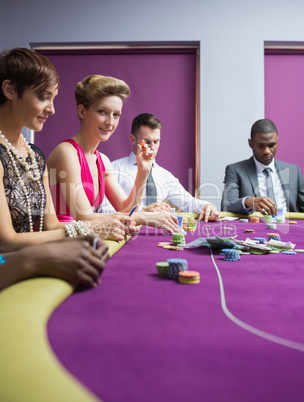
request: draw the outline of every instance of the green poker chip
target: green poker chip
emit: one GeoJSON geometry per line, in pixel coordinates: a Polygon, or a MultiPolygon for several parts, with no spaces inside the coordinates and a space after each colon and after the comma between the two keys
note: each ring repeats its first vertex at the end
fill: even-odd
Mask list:
{"type": "Polygon", "coordinates": [[[251,249],[250,252],[252,254],[261,255],[266,254],[269,252],[265,250],[265,251],[257,249],[251,249]]]}
{"type": "Polygon", "coordinates": [[[272,215],[264,215],[264,222],[267,223],[272,223],[273,222],[273,218],[272,215]]]}
{"type": "Polygon", "coordinates": [[[176,245],[182,244],[186,244],[185,237],[186,236],[182,233],[172,233],[172,237],[173,245],[178,246],[176,245]]]}
{"type": "Polygon", "coordinates": [[[277,247],[271,246],[271,250],[270,253],[279,253],[283,250],[277,247]]]}
{"type": "Polygon", "coordinates": [[[300,253],[304,253],[304,249],[296,249],[293,251],[300,253]]]}
{"type": "Polygon", "coordinates": [[[167,262],[157,262],[156,265],[157,271],[160,276],[164,277],[168,277],[168,273],[169,263],[167,262]]]}

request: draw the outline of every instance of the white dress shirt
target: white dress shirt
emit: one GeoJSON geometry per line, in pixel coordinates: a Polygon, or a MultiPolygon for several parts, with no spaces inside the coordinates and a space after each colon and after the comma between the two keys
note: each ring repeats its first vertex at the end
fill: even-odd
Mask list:
{"type": "MultiPolygon", "coordinates": [[[[270,175],[272,180],[274,193],[276,198],[276,204],[278,209],[283,209],[283,213],[287,211],[286,203],[286,199],[284,193],[281,181],[276,169],[274,159],[272,161],[269,165],[264,165],[261,163],[253,156],[257,171],[257,175],[259,186],[260,197],[268,196],[267,187],[267,178],[265,172],[262,171],[267,167],[271,169],[270,175]]],[[[250,210],[245,205],[245,199],[249,197],[245,197],[243,200],[243,206],[245,210],[250,210]]]]}
{"type": "MultiPolygon", "coordinates": [[[[204,207],[209,202],[197,199],[187,192],[176,177],[171,173],[157,164],[154,159],[152,170],[152,174],[157,190],[157,201],[163,202],[162,201],[167,200],[185,212],[194,212],[199,214],[204,207]]],[[[130,155],[112,162],[113,172],[122,188],[127,196],[131,192],[135,179],[137,173],[136,156],[132,151],[130,155]]],[[[99,209],[100,212],[114,212],[115,210],[106,197],[105,197],[99,209]]],[[[143,206],[147,206],[146,195],[144,195],[142,201],[143,206]]]]}

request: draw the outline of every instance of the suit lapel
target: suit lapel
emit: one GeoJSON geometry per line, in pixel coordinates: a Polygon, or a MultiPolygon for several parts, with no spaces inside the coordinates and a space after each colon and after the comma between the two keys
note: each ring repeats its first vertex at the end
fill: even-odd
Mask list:
{"type": "Polygon", "coordinates": [[[282,184],[284,191],[288,189],[288,187],[290,180],[289,173],[289,169],[285,170],[285,165],[283,164],[279,161],[275,160],[275,165],[277,172],[282,184]]]}
{"type": "Polygon", "coordinates": [[[251,157],[251,158],[247,160],[246,167],[247,172],[249,180],[251,184],[255,198],[260,196],[258,179],[257,177],[257,173],[255,163],[253,157],[251,157]]]}
{"type": "Polygon", "coordinates": [[[295,209],[296,200],[292,201],[292,193],[289,191],[291,186],[292,177],[290,177],[290,170],[284,163],[284,162],[275,160],[275,164],[277,172],[281,182],[286,202],[287,210],[290,210],[290,207],[295,209]]]}

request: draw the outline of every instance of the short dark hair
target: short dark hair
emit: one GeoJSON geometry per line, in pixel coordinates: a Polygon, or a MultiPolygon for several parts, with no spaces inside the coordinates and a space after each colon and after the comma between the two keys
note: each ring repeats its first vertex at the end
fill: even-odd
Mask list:
{"type": "Polygon", "coordinates": [[[278,133],[277,127],[275,125],[271,120],[267,119],[260,119],[253,124],[251,130],[251,139],[253,139],[254,138],[256,134],[260,133],[261,134],[269,134],[274,132],[278,133]]]}
{"type": "Polygon", "coordinates": [[[161,129],[162,125],[160,121],[152,114],[146,113],[142,113],[135,117],[133,120],[131,128],[131,133],[136,137],[138,132],[139,132],[141,126],[147,126],[152,129],[161,129]]]}
{"type": "Polygon", "coordinates": [[[43,91],[51,86],[56,85],[59,87],[60,83],[58,74],[55,67],[53,65],[46,57],[30,49],[24,48],[15,48],[11,50],[6,50],[0,53],[0,105],[6,104],[7,99],[2,90],[2,83],[6,80],[10,80],[14,86],[19,98],[22,98],[25,90],[29,88],[34,88],[38,91],[43,91]]]}

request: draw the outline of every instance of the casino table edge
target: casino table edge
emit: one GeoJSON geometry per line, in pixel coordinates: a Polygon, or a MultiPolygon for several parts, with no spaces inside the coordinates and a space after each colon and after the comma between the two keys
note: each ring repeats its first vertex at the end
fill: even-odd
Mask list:
{"type": "MultiPolygon", "coordinates": [[[[75,379],[58,361],[49,344],[46,329],[49,318],[56,308],[68,297],[74,292],[74,287],[62,280],[54,278],[34,278],[16,284],[0,292],[0,378],[0,399],[7,402],[60,401],[86,402],[101,401],[75,379]]],[[[126,242],[105,241],[109,248],[110,257],[114,255],[126,242]]]]}
{"type": "MultiPolygon", "coordinates": [[[[73,287],[64,281],[53,278],[34,278],[16,284],[0,292],[0,371],[1,375],[0,394],[0,399],[9,402],[30,402],[37,401],[52,402],[58,400],[81,402],[100,401],[88,389],[79,382],[63,367],[54,354],[49,344],[46,329],[49,318],[56,308],[68,297],[74,292],[73,287]]],[[[126,242],[105,241],[108,245],[110,257],[114,255],[126,242]]],[[[304,213],[285,213],[286,219],[304,219],[304,213]]],[[[219,217],[245,217],[245,216],[227,212],[221,212],[219,217]]],[[[197,217],[197,214],[181,213],[186,216],[197,217]]],[[[258,213],[254,213],[248,217],[254,216],[263,217],[258,213]]]]}

